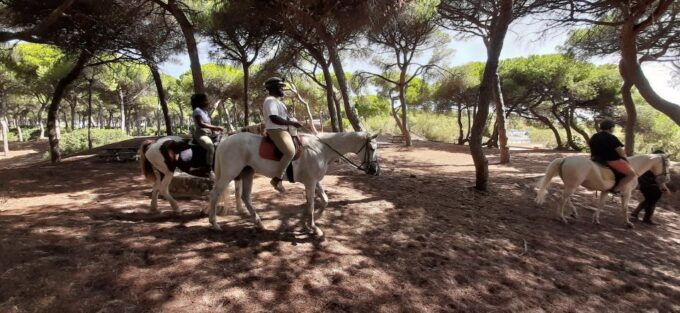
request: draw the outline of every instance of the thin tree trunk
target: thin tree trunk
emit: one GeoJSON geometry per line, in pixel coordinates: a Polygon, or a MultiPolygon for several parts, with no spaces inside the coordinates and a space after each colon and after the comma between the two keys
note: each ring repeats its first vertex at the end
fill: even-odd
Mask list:
{"type": "Polygon", "coordinates": [[[64,110],[63,109],[59,111],[62,113],[62,118],[64,122],[65,126],[65,129],[68,130],[72,128],[69,128],[68,119],[64,110]]]}
{"type": "Polygon", "coordinates": [[[489,138],[485,144],[485,146],[489,147],[490,148],[497,148],[498,146],[498,122],[497,118],[494,122],[492,129],[492,132],[489,138]]]}
{"type": "MultiPolygon", "coordinates": [[[[405,87],[403,83],[404,79],[402,78],[401,83],[399,87],[399,97],[401,109],[402,129],[402,134],[404,137],[405,142],[405,146],[409,147],[412,146],[412,142],[410,132],[408,121],[408,115],[407,104],[405,100],[405,87]]],[[[404,73],[401,74],[404,76],[404,73]]]]}
{"type": "Polygon", "coordinates": [[[0,125],[3,141],[3,148],[4,156],[7,157],[9,156],[9,147],[8,140],[9,142],[8,135],[8,126],[6,120],[6,119],[3,114],[3,116],[0,116],[0,125]]]}
{"type": "Polygon", "coordinates": [[[46,102],[42,104],[37,114],[39,126],[40,128],[40,134],[38,138],[40,139],[44,139],[45,137],[45,130],[43,121],[42,116],[43,113],[48,104],[47,102],[46,102]]]}
{"type": "Polygon", "coordinates": [[[330,73],[329,65],[323,59],[316,58],[317,61],[322,69],[325,85],[326,97],[329,114],[331,122],[331,128],[333,132],[341,131],[341,127],[339,125],[343,122],[338,117],[336,108],[335,95],[333,88],[333,84],[332,77],[330,73]]]}
{"type": "Polygon", "coordinates": [[[97,124],[98,128],[104,128],[103,113],[103,101],[100,100],[98,103],[98,115],[97,119],[98,123],[97,124]]]}
{"type": "Polygon", "coordinates": [[[289,86],[291,90],[296,96],[299,101],[304,105],[307,118],[311,127],[312,132],[316,135],[318,133],[314,124],[313,120],[313,116],[308,102],[303,99],[299,93],[295,85],[289,84],[289,86]]]}
{"type": "Polygon", "coordinates": [[[505,107],[504,100],[502,92],[502,87],[499,75],[496,73],[495,77],[496,85],[495,83],[496,88],[494,93],[496,98],[496,120],[497,140],[500,151],[500,164],[506,164],[510,163],[510,154],[508,144],[508,140],[506,128],[505,111],[505,107]]]}
{"type": "Polygon", "coordinates": [[[394,104],[394,100],[395,99],[391,98],[391,110],[393,118],[394,118],[397,125],[400,130],[400,131],[403,135],[405,132],[405,131],[402,124],[398,114],[395,108],[394,104]]]}
{"type": "Polygon", "coordinates": [[[465,137],[465,142],[469,142],[471,131],[472,120],[471,111],[469,107],[466,108],[467,120],[467,129],[465,137]]]}
{"type": "Polygon", "coordinates": [[[166,133],[168,136],[173,135],[172,126],[172,122],[169,115],[169,111],[164,90],[161,76],[156,65],[152,63],[148,63],[148,67],[149,67],[153,77],[156,87],[160,105],[165,123],[166,133]]]}
{"type": "Polygon", "coordinates": [[[558,107],[553,100],[553,105],[551,109],[551,112],[558,122],[565,130],[567,138],[567,146],[575,151],[580,151],[583,149],[577,145],[573,140],[573,138],[570,125],[567,117],[563,117],[561,112],[558,112],[558,107]]]}
{"type": "Polygon", "coordinates": [[[464,140],[464,134],[462,120],[462,106],[459,102],[457,105],[457,122],[459,130],[458,135],[458,145],[463,145],[465,141],[464,140]]]}
{"type": "Polygon", "coordinates": [[[680,125],[680,105],[666,100],[661,97],[654,91],[641,68],[638,58],[638,54],[636,40],[641,29],[635,29],[635,20],[632,18],[628,18],[621,28],[621,32],[619,40],[622,57],[621,62],[622,70],[625,74],[625,80],[634,85],[645,100],[654,108],[671,118],[676,124],[680,125]]]}
{"type": "Polygon", "coordinates": [[[587,143],[589,142],[590,138],[587,132],[584,131],[578,124],[575,118],[575,109],[571,108],[569,111],[569,115],[570,123],[571,127],[584,138],[584,142],[587,143]]]}
{"type": "Polygon", "coordinates": [[[339,126],[339,130],[340,132],[344,132],[344,125],[342,115],[342,106],[339,99],[335,93],[334,92],[333,98],[333,102],[335,106],[336,116],[337,121],[338,119],[339,126]]]}
{"type": "Polygon", "coordinates": [[[119,106],[121,114],[121,122],[120,126],[122,131],[127,134],[126,127],[126,119],[125,96],[123,90],[119,86],[118,91],[118,96],[119,106]]]}
{"type": "Polygon", "coordinates": [[[621,89],[622,98],[626,114],[626,121],[624,145],[626,155],[631,156],[634,154],[635,144],[635,130],[637,122],[637,111],[632,96],[632,89],[633,85],[628,77],[624,69],[625,65],[622,59],[619,64],[619,68],[623,81],[621,89]]]}
{"type": "Polygon", "coordinates": [[[512,19],[513,0],[501,0],[498,16],[493,17],[492,27],[487,47],[487,59],[481,84],[480,83],[479,103],[473,123],[470,141],[470,148],[475,167],[476,177],[475,187],[477,190],[486,191],[488,187],[488,159],[485,157],[482,145],[482,135],[487,122],[490,102],[493,95],[495,75],[497,74],[499,59],[508,27],[512,19]]]}
{"type": "Polygon", "coordinates": [[[350,101],[348,87],[346,80],[345,74],[335,43],[327,40],[326,44],[329,54],[329,58],[332,64],[337,79],[345,110],[345,113],[350,123],[355,131],[364,131],[365,129],[360,120],[350,101]]]}
{"type": "Polygon", "coordinates": [[[250,114],[249,105],[248,93],[249,79],[249,68],[250,66],[247,61],[242,61],[243,69],[244,73],[243,94],[244,119],[244,126],[248,126],[249,124],[249,118],[250,114]]]}
{"type": "Polygon", "coordinates": [[[88,134],[88,147],[90,150],[93,148],[91,131],[92,125],[92,91],[93,79],[92,76],[89,80],[88,89],[88,126],[87,130],[88,134]]]}
{"type": "Polygon", "coordinates": [[[68,74],[59,80],[55,88],[54,92],[48,111],[48,123],[47,121],[51,160],[52,164],[61,161],[61,154],[59,148],[59,139],[57,133],[57,115],[61,101],[66,90],[73,81],[75,81],[91,57],[90,52],[83,51],[79,56],[77,62],[68,74]]]}
{"type": "Polygon", "coordinates": [[[73,102],[70,102],[69,105],[71,117],[71,126],[72,130],[75,130],[76,128],[76,114],[77,100],[78,102],[77,96],[74,96],[74,98],[73,102]]]}
{"type": "Polygon", "coordinates": [[[21,122],[17,119],[15,119],[15,125],[17,129],[19,142],[23,142],[24,140],[20,123],[21,122]]]}
{"type": "Polygon", "coordinates": [[[555,149],[560,150],[564,148],[563,142],[558,130],[550,120],[549,118],[545,116],[538,113],[534,108],[530,108],[529,111],[535,116],[552,131],[555,137],[557,146],[555,149]]]}

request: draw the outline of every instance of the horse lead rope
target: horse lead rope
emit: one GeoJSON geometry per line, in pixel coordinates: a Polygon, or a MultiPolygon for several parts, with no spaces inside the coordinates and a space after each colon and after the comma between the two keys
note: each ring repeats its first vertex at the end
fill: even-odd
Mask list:
{"type": "MultiPolygon", "coordinates": [[[[365,170],[361,167],[366,163],[366,159],[361,165],[356,165],[355,163],[328,144],[325,142],[317,135],[312,132],[308,134],[312,135],[318,139],[318,140],[329,148],[343,159],[351,164],[356,168],[360,170],[365,170]]],[[[364,144],[361,149],[354,153],[356,154],[360,153],[366,146],[366,144],[364,144]]],[[[307,131],[311,131],[307,128],[303,126],[302,128],[307,131]]],[[[369,156],[367,155],[367,157],[371,157],[369,156]]]]}

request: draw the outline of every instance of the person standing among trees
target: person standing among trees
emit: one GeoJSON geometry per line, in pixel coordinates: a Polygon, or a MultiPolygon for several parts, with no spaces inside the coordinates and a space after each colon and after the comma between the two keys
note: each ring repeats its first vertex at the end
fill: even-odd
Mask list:
{"type": "Polygon", "coordinates": [[[210,105],[207,96],[201,93],[192,95],[191,100],[191,104],[193,111],[192,115],[195,126],[192,136],[195,142],[197,143],[206,150],[206,164],[211,167],[211,174],[213,171],[212,169],[215,149],[213,141],[210,137],[214,131],[222,132],[225,128],[218,126],[211,125],[211,120],[209,114],[206,112],[210,111],[210,105]]]}
{"type": "Polygon", "coordinates": [[[264,86],[268,93],[268,97],[265,98],[263,105],[263,115],[265,119],[265,123],[266,131],[268,135],[283,155],[280,160],[279,166],[277,169],[277,175],[272,178],[270,182],[273,187],[281,193],[285,192],[282,182],[286,170],[294,158],[295,152],[295,147],[292,136],[289,132],[289,125],[298,128],[303,127],[300,123],[290,118],[286,107],[280,100],[284,95],[283,89],[285,86],[284,80],[278,77],[272,77],[266,80],[264,86]]]}
{"type": "MultiPolygon", "coordinates": [[[[652,225],[657,225],[651,219],[655,209],[656,204],[663,194],[663,193],[670,194],[670,191],[666,185],[666,183],[658,183],[656,177],[651,171],[648,171],[638,177],[639,189],[643,195],[644,199],[631,214],[631,218],[636,221],[638,220],[638,216],[641,210],[644,210],[645,212],[642,222],[652,225]]],[[[663,150],[655,150],[653,154],[664,154],[663,150]]]]}
{"type": "Polygon", "coordinates": [[[613,187],[611,192],[617,193],[621,191],[619,186],[625,186],[636,178],[637,175],[628,162],[625,153],[624,146],[618,138],[612,134],[615,124],[612,120],[606,120],[600,123],[600,132],[593,135],[588,143],[591,153],[591,159],[596,162],[607,166],[620,173],[626,176],[617,184],[613,187]]]}

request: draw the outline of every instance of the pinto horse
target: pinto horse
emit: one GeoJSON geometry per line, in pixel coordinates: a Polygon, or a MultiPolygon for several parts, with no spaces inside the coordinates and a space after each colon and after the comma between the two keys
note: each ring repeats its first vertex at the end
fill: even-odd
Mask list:
{"type": "MultiPolygon", "coordinates": [[[[578,213],[569,198],[580,185],[590,190],[601,191],[598,206],[593,215],[593,223],[599,224],[599,214],[603,207],[608,191],[614,187],[615,181],[614,174],[612,170],[583,156],[571,156],[563,158],[559,158],[552,161],[546,171],[545,176],[541,178],[537,185],[538,189],[535,201],[538,205],[543,203],[547,194],[547,189],[553,177],[559,175],[565,185],[557,208],[557,212],[563,222],[567,223],[564,213],[565,204],[569,204],[572,210],[572,216],[578,217],[578,213]]],[[[670,181],[668,156],[661,154],[635,155],[627,159],[636,173],[641,174],[651,170],[657,178],[657,182],[670,181]]],[[[638,183],[636,179],[621,188],[622,204],[622,215],[627,226],[632,227],[633,225],[628,218],[628,203],[632,192],[638,183]]]]}
{"type": "MultiPolygon", "coordinates": [[[[158,212],[157,201],[159,193],[170,202],[171,207],[176,213],[180,212],[178,203],[172,196],[169,191],[169,187],[173,177],[176,167],[184,172],[193,176],[209,178],[210,169],[205,163],[205,151],[200,147],[193,145],[189,145],[187,140],[181,137],[175,136],[167,136],[156,140],[152,139],[144,141],[139,148],[139,157],[142,173],[153,184],[151,204],[151,212],[158,212]]],[[[240,194],[240,183],[236,182],[236,195],[240,194]]],[[[242,211],[240,202],[237,197],[237,210],[242,211]]]]}
{"type": "MultiPolygon", "coordinates": [[[[328,198],[320,182],[323,178],[328,168],[330,162],[339,158],[344,158],[344,154],[351,153],[357,154],[363,162],[356,167],[363,170],[370,175],[379,175],[380,169],[378,164],[376,135],[371,135],[365,132],[349,132],[347,133],[324,133],[317,136],[305,134],[300,134],[303,138],[304,145],[300,158],[293,161],[293,175],[296,181],[305,185],[307,208],[305,215],[307,219],[305,225],[312,234],[321,237],[324,233],[315,225],[315,215],[320,216],[328,203],[328,198]],[[316,212],[314,207],[315,195],[321,199],[321,208],[316,212]]],[[[218,146],[215,157],[215,183],[210,194],[209,221],[215,230],[222,230],[217,222],[215,209],[218,199],[232,180],[241,179],[242,191],[241,197],[256,227],[263,229],[260,217],[252,206],[251,197],[253,177],[256,172],[269,177],[277,175],[278,162],[260,157],[260,147],[264,137],[249,133],[237,133],[223,140],[218,146]]]]}

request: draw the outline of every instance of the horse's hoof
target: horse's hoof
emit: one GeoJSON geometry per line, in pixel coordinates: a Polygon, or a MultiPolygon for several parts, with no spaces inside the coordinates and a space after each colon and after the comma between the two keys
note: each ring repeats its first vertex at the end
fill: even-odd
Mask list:
{"type": "Polygon", "coordinates": [[[214,230],[220,232],[222,231],[222,228],[216,223],[212,224],[213,231],[214,230]]]}
{"type": "Polygon", "coordinates": [[[312,236],[318,238],[322,238],[324,237],[324,233],[323,232],[319,227],[315,226],[310,232],[312,236]]]}
{"type": "Polygon", "coordinates": [[[633,223],[629,221],[626,223],[627,228],[631,228],[631,229],[635,227],[633,223]]]}

